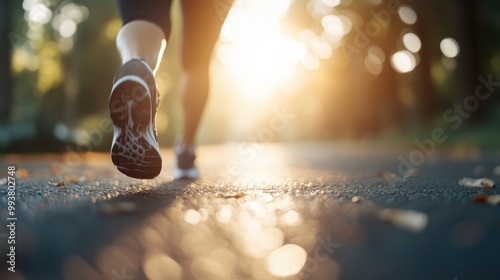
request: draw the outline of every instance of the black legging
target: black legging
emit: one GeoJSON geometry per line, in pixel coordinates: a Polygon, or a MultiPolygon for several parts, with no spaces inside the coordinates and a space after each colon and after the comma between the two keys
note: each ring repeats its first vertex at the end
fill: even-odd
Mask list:
{"type": "MultiPolygon", "coordinates": [[[[183,24],[182,35],[182,63],[184,70],[188,71],[207,70],[211,54],[218,37],[227,12],[225,8],[229,9],[232,0],[181,0],[183,24]]],[[[119,11],[124,25],[135,20],[143,20],[151,22],[160,27],[168,41],[171,31],[171,26],[170,13],[172,0],[118,0],[119,11]]]]}

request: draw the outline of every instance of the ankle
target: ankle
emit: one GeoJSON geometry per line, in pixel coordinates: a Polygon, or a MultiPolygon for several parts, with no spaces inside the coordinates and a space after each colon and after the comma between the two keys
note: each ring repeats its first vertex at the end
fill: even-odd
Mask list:
{"type": "Polygon", "coordinates": [[[193,148],[194,146],[194,142],[192,139],[188,139],[182,135],[177,136],[177,137],[175,141],[175,146],[176,146],[183,149],[188,148],[193,148]]]}

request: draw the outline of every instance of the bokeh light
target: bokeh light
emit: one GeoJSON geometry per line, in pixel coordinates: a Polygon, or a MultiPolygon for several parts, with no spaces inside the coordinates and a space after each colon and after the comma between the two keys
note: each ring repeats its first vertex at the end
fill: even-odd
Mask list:
{"type": "Polygon", "coordinates": [[[326,32],[327,32],[333,36],[338,37],[340,37],[349,32],[350,26],[345,26],[344,23],[349,21],[344,18],[344,22],[340,16],[333,15],[329,14],[331,15],[325,15],[321,20],[322,25],[326,32]]]}
{"type": "Polygon", "coordinates": [[[410,51],[414,53],[418,53],[421,48],[421,41],[419,37],[415,34],[410,32],[408,33],[406,33],[403,37],[403,42],[406,48],[410,51]]]}
{"type": "Polygon", "coordinates": [[[77,25],[74,20],[68,19],[64,19],[59,26],[59,31],[60,35],[64,38],[68,38],[74,35],[77,29],[77,25]]]}
{"type": "Polygon", "coordinates": [[[339,5],[341,2],[341,0],[322,0],[322,2],[326,5],[331,7],[335,7],[339,5]]]}
{"type": "Polygon", "coordinates": [[[458,42],[455,39],[451,38],[444,38],[440,43],[440,48],[444,56],[448,57],[449,58],[453,58],[459,55],[460,50],[458,42]]]}
{"type": "Polygon", "coordinates": [[[391,60],[391,64],[396,71],[400,73],[407,73],[412,71],[416,66],[416,61],[415,56],[410,52],[405,50],[403,51],[399,51],[392,55],[391,60]]]}
{"type": "Polygon", "coordinates": [[[415,24],[417,20],[417,15],[416,13],[411,7],[407,6],[401,6],[398,11],[400,18],[403,22],[409,25],[415,24]]]}
{"type": "Polygon", "coordinates": [[[32,22],[37,23],[42,25],[47,23],[51,20],[52,16],[52,12],[48,7],[41,3],[34,4],[36,5],[31,6],[27,15],[28,15],[28,19],[32,22]]]}
{"type": "Polygon", "coordinates": [[[307,258],[307,254],[305,250],[299,246],[292,244],[287,244],[275,250],[268,256],[267,261],[267,267],[270,273],[275,276],[281,277],[285,277],[293,275],[298,273],[303,267],[305,263],[307,258]]]}

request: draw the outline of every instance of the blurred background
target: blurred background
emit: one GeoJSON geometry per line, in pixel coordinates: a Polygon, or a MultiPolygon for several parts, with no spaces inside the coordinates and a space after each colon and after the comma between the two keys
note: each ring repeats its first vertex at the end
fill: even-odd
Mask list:
{"type": "MultiPolygon", "coordinates": [[[[415,139],[431,138],[434,128],[441,128],[447,137],[441,147],[481,149],[496,149],[500,147],[500,134],[496,126],[500,119],[500,106],[496,84],[500,79],[500,2],[492,0],[469,1],[465,0],[422,1],[399,0],[236,0],[231,8],[228,0],[204,0],[214,2],[214,8],[222,15],[229,13],[212,59],[212,92],[198,135],[199,143],[309,141],[366,141],[413,147],[415,139]]],[[[108,151],[112,137],[107,104],[113,76],[120,63],[114,41],[121,24],[114,1],[90,0],[0,0],[0,66],[0,153],[91,151],[108,151]]],[[[178,35],[180,28],[179,6],[176,0],[172,13],[174,30],[157,77],[163,104],[156,117],[161,147],[170,147],[181,123],[178,90],[180,76],[178,35]]]]}

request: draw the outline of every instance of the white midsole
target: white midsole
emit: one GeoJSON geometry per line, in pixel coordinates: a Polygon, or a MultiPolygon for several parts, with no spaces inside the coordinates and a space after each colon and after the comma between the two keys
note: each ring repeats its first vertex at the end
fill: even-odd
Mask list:
{"type": "Polygon", "coordinates": [[[174,168],[172,175],[172,176],[175,180],[183,178],[187,178],[194,179],[198,177],[199,175],[198,169],[196,167],[192,167],[194,168],[186,169],[174,168]]]}

